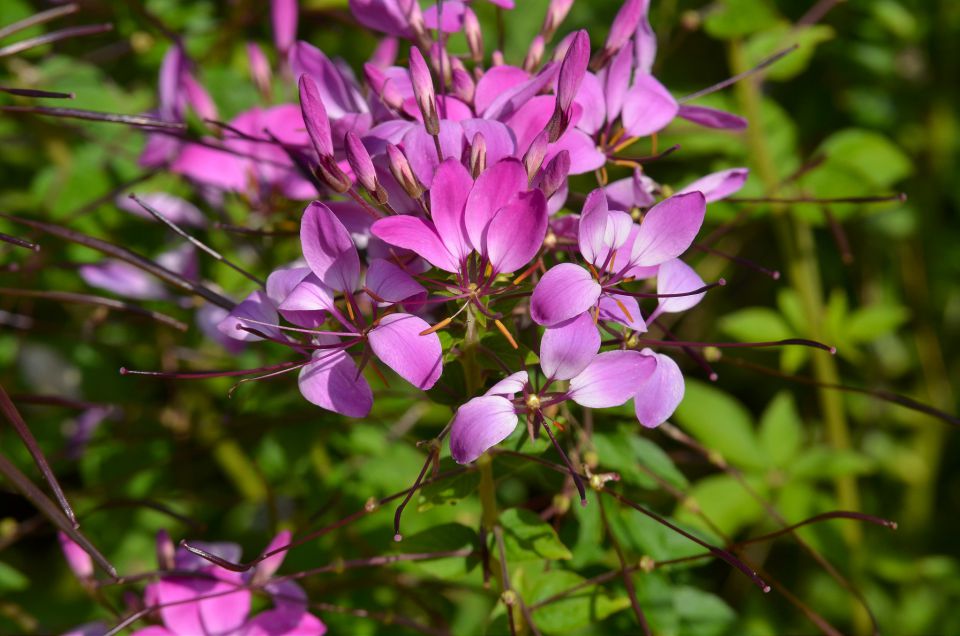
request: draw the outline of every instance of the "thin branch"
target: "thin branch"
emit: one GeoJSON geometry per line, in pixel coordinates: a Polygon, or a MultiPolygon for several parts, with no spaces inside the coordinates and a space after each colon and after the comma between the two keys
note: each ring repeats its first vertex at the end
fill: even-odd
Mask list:
{"type": "Polygon", "coordinates": [[[187,331],[188,325],[168,315],[126,301],[93,295],[67,292],[17,289],[13,288],[0,288],[0,296],[7,296],[37,298],[68,303],[74,303],[98,306],[146,317],[183,332],[187,331]]]}

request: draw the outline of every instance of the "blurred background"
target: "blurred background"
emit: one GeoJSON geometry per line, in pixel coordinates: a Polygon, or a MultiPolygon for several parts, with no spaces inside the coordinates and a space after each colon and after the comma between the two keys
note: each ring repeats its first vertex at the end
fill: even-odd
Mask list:
{"type": "MultiPolygon", "coordinates": [[[[716,2],[652,0],[651,21],[660,39],[655,72],[677,97],[739,73],[794,42],[801,47],[770,68],[762,86],[745,82],[699,101],[748,117],[751,129],[738,135],[675,124],[656,141],[661,149],[679,143],[682,148],[648,169],[660,181],[678,187],[711,170],[748,165],[752,177],[739,196],[820,199],[906,194],[908,199],[871,203],[717,203],[710,207],[706,232],[729,228],[715,248],[782,274],[779,280],[710,252],[691,258],[703,278],[730,281],[676,326],[678,337],[710,341],[810,338],[837,346],[837,357],[806,349],[706,350],[718,381],[688,362],[688,394],[673,422],[727,462],[726,471],[662,431],[639,431],[628,409],[596,421],[595,464],[619,472],[637,499],[717,542],[761,534],[780,527],[756,494],[792,523],[834,509],[852,509],[898,522],[899,530],[832,520],[802,530],[799,535],[862,592],[885,635],[960,635],[960,435],[943,421],[868,393],[897,393],[955,415],[960,377],[960,172],[960,3],[949,0],[720,0],[716,2]],[[869,392],[819,390],[813,383],[840,384],[869,392]]],[[[117,369],[249,369],[284,359],[269,346],[228,353],[192,325],[193,299],[145,303],[191,324],[187,332],[95,307],[26,297],[16,289],[95,293],[78,275],[78,266],[101,259],[94,251],[0,220],[0,232],[30,237],[43,245],[37,254],[0,242],[0,384],[12,395],[81,516],[84,531],[124,573],[154,569],[154,532],[163,527],[179,538],[237,541],[253,558],[278,528],[316,529],[412,484],[426,455],[414,442],[433,437],[451,416],[448,406],[414,401],[394,385],[365,423],[343,420],[303,403],[291,376],[243,386],[229,399],[230,378],[196,382],[121,377],[117,369]]],[[[256,40],[272,55],[268,3],[257,0],[122,0],[83,2],[74,16],[0,41],[0,84],[75,92],[70,107],[134,114],[155,108],[158,67],[172,36],[180,37],[225,120],[265,100],[250,80],[245,43],[256,40]],[[58,27],[110,22],[115,30],[4,56],[2,46],[58,27]]],[[[51,221],[152,256],[176,244],[168,231],[119,209],[114,200],[125,192],[170,191],[204,205],[187,183],[169,174],[144,172],[136,163],[144,135],[124,126],[0,112],[0,212],[51,221]]],[[[815,611],[842,633],[871,633],[863,605],[791,538],[751,546],[745,553],[799,600],[799,607],[777,591],[765,596],[721,562],[636,573],[640,602],[657,634],[818,634],[804,609],[815,611]]],[[[353,616],[349,610],[397,611],[463,635],[503,630],[492,593],[482,591],[476,561],[462,559],[311,577],[303,581],[333,633],[407,633],[399,626],[353,616]]],[[[110,615],[124,601],[116,586],[91,594],[69,573],[52,528],[7,482],[0,482],[0,633],[51,633],[110,615]]],[[[425,490],[405,512],[403,549],[455,549],[476,543],[469,529],[480,510],[469,477],[425,490]]],[[[536,561],[519,585],[529,602],[616,567],[595,510],[589,506],[551,521],[573,557],[565,563],[560,589],[538,582],[536,561]]],[[[284,573],[394,550],[391,506],[288,554],[284,573]]],[[[302,0],[299,36],[358,69],[377,43],[350,18],[345,0],[302,0]]],[[[636,634],[618,581],[601,591],[536,614],[544,633],[636,634]]],[[[547,0],[519,0],[500,25],[492,5],[477,1],[489,51],[501,37],[507,61],[519,64],[542,21],[547,0]]],[[[243,235],[209,228],[203,239],[261,274],[300,255],[296,237],[243,235]]],[[[610,522],[630,558],[670,559],[694,553],[688,544],[638,514],[620,510],[610,522]]],[[[555,502],[563,477],[523,463],[498,471],[500,503],[541,513],[555,502]]],[[[222,221],[282,231],[295,229],[300,207],[283,201],[255,210],[238,198],[223,202],[222,221]]],[[[579,1],[560,31],[586,28],[600,47],[619,1],[579,1]]],[[[238,298],[250,292],[250,283],[229,269],[201,259],[203,276],[238,298]]],[[[28,454],[9,426],[0,428],[1,452],[40,483],[28,454]]],[[[43,1],[2,0],[0,27],[48,7],[43,1]]],[[[295,101],[295,83],[279,75],[272,83],[274,103],[295,101]]],[[[0,105],[26,105],[28,101],[0,93],[0,105]]]]}

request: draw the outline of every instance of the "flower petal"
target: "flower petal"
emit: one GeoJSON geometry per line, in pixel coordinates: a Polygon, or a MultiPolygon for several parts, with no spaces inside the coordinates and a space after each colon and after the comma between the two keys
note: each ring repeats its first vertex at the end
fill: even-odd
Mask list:
{"type": "Polygon", "coordinates": [[[638,332],[647,332],[647,327],[636,299],[632,296],[604,293],[599,300],[600,319],[620,323],[638,332]]]}
{"type": "Polygon", "coordinates": [[[623,47],[614,57],[608,67],[602,71],[600,76],[605,102],[605,110],[606,120],[612,122],[620,115],[629,85],[631,76],[633,57],[633,51],[628,47],[623,47]]]}
{"type": "Polygon", "coordinates": [[[313,354],[313,361],[302,368],[299,374],[298,382],[300,390],[305,399],[320,407],[346,416],[359,418],[368,415],[372,407],[373,399],[372,391],[363,375],[358,373],[357,366],[346,352],[339,350],[319,350],[313,354]]]}
{"type": "Polygon", "coordinates": [[[426,295],[426,289],[404,270],[393,263],[384,259],[375,259],[370,261],[366,276],[366,287],[372,291],[376,296],[390,303],[397,303],[419,295],[426,295]]]}
{"type": "Polygon", "coordinates": [[[585,260],[597,266],[600,255],[604,250],[604,239],[608,216],[608,203],[603,189],[598,188],[592,191],[588,196],[583,206],[578,228],[578,242],[581,254],[585,260]]]}
{"type": "Polygon", "coordinates": [[[484,395],[498,395],[512,399],[515,394],[522,392],[528,380],[528,373],[525,371],[520,371],[510,375],[496,383],[491,388],[486,391],[484,395]]]}
{"type": "Polygon", "coordinates": [[[468,238],[472,246],[478,251],[482,245],[483,234],[489,223],[499,210],[520,192],[526,189],[528,181],[526,171],[520,161],[511,158],[500,161],[492,165],[479,175],[467,199],[464,215],[464,221],[468,238]]]}
{"type": "MultiPolygon", "coordinates": [[[[434,139],[421,124],[413,127],[403,136],[403,150],[417,178],[428,188],[432,185],[434,175],[440,163],[438,159],[434,139]]],[[[463,130],[459,122],[443,119],[440,123],[439,141],[444,160],[452,158],[459,161],[463,148],[463,130]]]]}
{"type": "Polygon", "coordinates": [[[441,240],[458,263],[463,261],[471,251],[464,222],[464,207],[474,182],[460,160],[451,158],[443,162],[436,171],[429,195],[432,221],[441,240]]]}
{"type": "Polygon", "coordinates": [[[477,113],[483,113],[489,106],[496,99],[507,91],[521,85],[529,79],[529,73],[520,68],[508,65],[501,65],[488,69],[476,84],[474,103],[477,113]]]}
{"type": "Polygon", "coordinates": [[[634,397],[635,411],[638,419],[643,426],[650,428],[657,427],[668,419],[673,413],[684,397],[685,387],[683,375],[678,365],[669,356],[658,354],[648,348],[643,350],[642,354],[656,361],[656,368],[649,378],[642,384],[634,397]]]}
{"type": "Polygon", "coordinates": [[[276,309],[264,291],[256,290],[240,303],[217,325],[217,329],[223,334],[233,339],[250,342],[263,339],[258,336],[239,328],[241,326],[252,328],[272,337],[282,337],[281,333],[275,326],[279,321],[276,309]],[[268,323],[269,326],[258,323],[268,323]]]}
{"type": "Polygon", "coordinates": [[[577,375],[587,367],[597,354],[601,344],[600,334],[589,312],[584,312],[577,317],[551,328],[545,330],[540,346],[540,366],[549,379],[567,380],[577,375]]]}
{"type": "MultiPolygon", "coordinates": [[[[279,568],[282,564],[287,554],[286,549],[266,558],[258,563],[255,568],[255,575],[258,581],[265,581],[271,577],[279,568]]],[[[288,530],[283,530],[274,537],[263,551],[262,554],[270,553],[279,548],[283,548],[289,545],[293,534],[288,530]]]]}
{"type": "Polygon", "coordinates": [[[446,33],[454,33],[459,32],[463,27],[465,14],[465,8],[462,2],[455,0],[444,0],[442,8],[442,22],[438,9],[440,3],[429,7],[423,11],[423,20],[426,27],[433,30],[439,29],[446,33]]]}
{"type": "Polygon", "coordinates": [[[601,287],[586,269],[571,263],[561,263],[548,270],[538,283],[531,297],[531,317],[538,324],[550,327],[570,319],[586,311],[595,305],[601,293],[601,287]]]}
{"type": "Polygon", "coordinates": [[[746,129],[748,125],[748,121],[742,117],[720,110],[701,106],[683,105],[679,107],[677,115],[682,118],[708,128],[730,130],[738,131],[746,129]]]}
{"type": "Polygon", "coordinates": [[[358,253],[349,233],[337,217],[326,205],[316,201],[308,205],[301,220],[300,235],[304,257],[313,272],[324,284],[338,291],[352,292],[358,287],[360,278],[360,265],[358,253]]]}
{"type": "Polygon", "coordinates": [[[569,397],[582,406],[593,408],[604,408],[622,405],[634,395],[656,368],[656,362],[651,358],[636,351],[628,350],[615,350],[599,354],[593,360],[581,373],[571,379],[569,387],[569,397]]]}
{"type": "Polygon", "coordinates": [[[677,192],[682,193],[700,191],[705,195],[706,204],[723,199],[740,190],[748,178],[749,168],[734,168],[707,175],[689,184],[677,192]]]}
{"type": "Polygon", "coordinates": [[[636,240],[633,245],[631,259],[635,265],[646,266],[657,265],[680,255],[691,245],[703,222],[706,209],[706,202],[703,194],[699,192],[672,195],[649,210],[642,221],[636,240]]]}
{"type": "Polygon", "coordinates": [[[638,73],[633,84],[626,96],[622,112],[622,122],[628,136],[633,137],[645,137],[657,132],[667,126],[676,117],[679,105],[666,88],[650,74],[638,73]]]}
{"type": "Polygon", "coordinates": [[[488,449],[505,439],[516,429],[518,418],[512,403],[504,397],[496,396],[483,396],[472,399],[459,408],[453,419],[450,435],[450,448],[452,457],[457,463],[466,464],[474,461],[488,449]]]}
{"type": "Polygon", "coordinates": [[[286,296],[278,308],[281,315],[291,323],[307,327],[313,327],[322,323],[327,312],[331,313],[342,323],[349,324],[335,307],[334,300],[334,291],[319,280],[314,273],[310,273],[301,280],[286,296]]]}
{"type": "Polygon", "coordinates": [[[83,580],[93,577],[93,564],[92,559],[88,553],[63,532],[58,532],[58,539],[65,558],[71,570],[78,579],[83,580]]]}
{"type": "Polygon", "coordinates": [[[276,608],[262,612],[245,624],[242,636],[322,636],[326,634],[327,628],[321,620],[313,615],[304,611],[292,611],[288,609],[276,608]]]}
{"type": "Polygon", "coordinates": [[[510,128],[505,124],[492,120],[469,118],[459,122],[467,140],[472,140],[478,133],[482,134],[486,145],[486,157],[488,166],[492,166],[506,158],[516,155],[516,141],[510,128]]]}
{"type": "Polygon", "coordinates": [[[409,314],[395,313],[382,318],[379,325],[368,333],[368,337],[371,348],[377,357],[402,377],[415,386],[424,390],[430,389],[439,378],[442,372],[442,347],[436,333],[420,335],[423,331],[430,329],[430,325],[420,318],[409,314]]]}
{"type": "Polygon", "coordinates": [[[521,194],[501,209],[490,222],[484,234],[484,251],[496,272],[512,272],[527,264],[535,257],[543,243],[546,233],[548,216],[546,202],[541,190],[533,190],[521,194]]]}
{"type": "Polygon", "coordinates": [[[211,588],[203,594],[210,596],[199,601],[199,614],[206,634],[229,634],[236,633],[246,621],[250,608],[252,595],[249,589],[242,587],[242,578],[239,573],[225,570],[220,568],[210,568],[215,571],[218,579],[211,588]]]}
{"type": "MultiPolygon", "coordinates": [[[[672,259],[660,265],[657,276],[657,294],[674,294],[690,292],[705,286],[703,279],[688,265],[679,259],[672,259]]],[[[657,309],[658,313],[675,313],[687,310],[699,303],[705,297],[705,292],[693,295],[661,298],[657,309]]]]}
{"type": "Polygon", "coordinates": [[[112,259],[108,259],[98,263],[79,266],[78,272],[81,277],[88,285],[106,290],[117,295],[137,299],[159,299],[167,297],[167,293],[162,284],[142,270],[126,262],[112,259]]]}
{"type": "Polygon", "coordinates": [[[370,229],[373,235],[391,245],[411,250],[435,266],[448,272],[457,272],[459,268],[458,264],[441,239],[432,223],[419,217],[408,215],[394,215],[376,221],[370,229]]]}

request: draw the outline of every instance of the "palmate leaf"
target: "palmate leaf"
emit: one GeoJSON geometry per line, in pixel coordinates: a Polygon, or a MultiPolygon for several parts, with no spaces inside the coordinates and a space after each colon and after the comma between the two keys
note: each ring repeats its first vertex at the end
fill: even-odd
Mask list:
{"type": "Polygon", "coordinates": [[[502,513],[499,520],[503,528],[504,546],[508,563],[547,559],[570,559],[572,555],[569,550],[560,540],[553,528],[530,510],[513,508],[502,513]]]}
{"type": "MultiPolygon", "coordinates": [[[[561,633],[596,624],[609,616],[630,607],[630,600],[624,595],[612,596],[599,586],[588,586],[582,590],[554,603],[545,606],[533,612],[533,619],[539,629],[546,633],[561,633]]],[[[544,574],[527,572],[524,578],[525,584],[521,591],[528,604],[533,604],[551,597],[583,582],[584,578],[574,573],[562,570],[553,570],[544,574]]]]}

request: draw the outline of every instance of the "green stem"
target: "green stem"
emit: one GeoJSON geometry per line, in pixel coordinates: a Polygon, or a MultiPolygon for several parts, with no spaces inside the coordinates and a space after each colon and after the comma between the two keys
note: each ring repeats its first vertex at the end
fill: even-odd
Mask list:
{"type": "MultiPolygon", "coordinates": [[[[788,279],[801,303],[811,339],[825,341],[824,317],[825,313],[814,235],[809,224],[791,215],[787,206],[774,205],[773,218],[776,234],[787,264],[788,279]]],[[[754,159],[756,171],[768,194],[773,194],[781,184],[762,124],[761,95],[757,78],[749,78],[736,84],[737,96],[744,113],[752,123],[747,132],[747,141],[754,159]]],[[[836,450],[850,449],[850,435],[842,395],[828,389],[820,389],[818,397],[826,428],[827,439],[836,450]]],[[[840,508],[858,511],[860,501],[857,481],[851,476],[840,476],[834,481],[840,508]]],[[[839,384],[839,374],[834,357],[814,353],[812,360],[814,375],[822,383],[839,384]]],[[[730,62],[734,74],[749,69],[740,40],[730,42],[730,62]]],[[[845,527],[845,537],[851,546],[859,544],[861,535],[860,527],[852,524],[845,527]]]]}

